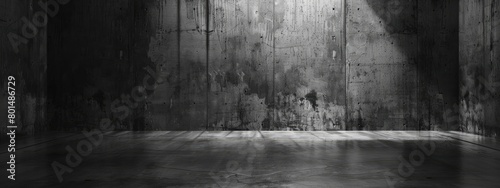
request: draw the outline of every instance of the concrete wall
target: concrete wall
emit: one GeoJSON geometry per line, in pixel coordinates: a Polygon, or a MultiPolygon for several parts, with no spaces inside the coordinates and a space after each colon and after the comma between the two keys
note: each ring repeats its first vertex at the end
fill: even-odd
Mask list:
{"type": "Polygon", "coordinates": [[[260,1],[245,0],[241,1],[212,1],[210,17],[212,21],[208,61],[210,79],[209,112],[209,126],[224,127],[231,129],[301,130],[332,130],[344,128],[345,86],[345,70],[343,61],[342,34],[343,26],[342,1],[325,1],[319,0],[312,3],[308,1],[260,1]]]}
{"type": "Polygon", "coordinates": [[[500,43],[500,15],[498,12],[500,9],[500,2],[491,0],[479,1],[480,0],[469,1],[461,0],[460,5],[460,63],[460,127],[463,131],[486,135],[499,135],[500,131],[500,126],[498,123],[500,119],[499,113],[500,105],[499,95],[500,79],[500,43]]]}
{"type": "Polygon", "coordinates": [[[146,130],[243,130],[254,129],[277,130],[380,130],[452,129],[440,115],[457,104],[456,74],[448,74],[458,68],[458,49],[449,46],[458,45],[457,23],[458,1],[409,1],[387,0],[381,1],[359,0],[337,1],[317,0],[313,2],[302,0],[239,0],[115,1],[75,1],[71,2],[49,28],[49,89],[53,108],[49,109],[51,124],[56,129],[96,127],[100,119],[108,117],[116,121],[118,129],[146,130]]]}
{"type": "Polygon", "coordinates": [[[206,5],[200,1],[151,1],[143,5],[145,8],[143,14],[144,21],[149,23],[150,33],[143,32],[145,37],[139,40],[148,41],[148,45],[144,49],[149,61],[156,65],[160,70],[159,78],[161,82],[152,94],[152,97],[146,100],[152,104],[146,111],[145,121],[151,125],[151,129],[168,130],[198,130],[206,128],[207,106],[207,92],[208,88],[207,83],[207,40],[206,5]]]}
{"type": "Polygon", "coordinates": [[[348,85],[347,85],[349,129],[354,130],[394,130],[417,129],[417,115],[416,110],[417,92],[416,88],[417,66],[416,54],[417,50],[417,22],[416,1],[381,1],[358,0],[348,1],[347,8],[347,73],[348,85]]]}
{"type": "Polygon", "coordinates": [[[458,130],[458,2],[450,0],[440,1],[425,0],[413,1],[373,1],[347,1],[347,32],[348,104],[349,129],[378,130],[458,130]]]}
{"type": "Polygon", "coordinates": [[[418,9],[418,53],[417,57],[418,63],[418,104],[419,130],[459,130],[458,95],[459,90],[458,71],[458,60],[459,54],[458,45],[458,1],[454,0],[441,0],[437,1],[429,0],[419,0],[417,5],[418,9]]]}
{"type": "MultiPolygon", "coordinates": [[[[134,63],[132,55],[134,51],[134,41],[131,40],[134,28],[134,9],[133,2],[120,0],[110,1],[79,1],[75,0],[60,8],[59,15],[52,20],[49,25],[48,44],[48,94],[50,98],[48,118],[50,129],[65,130],[71,130],[85,128],[97,127],[100,119],[106,117],[113,113],[111,109],[112,102],[117,99],[121,100],[123,94],[124,102],[129,96],[137,78],[141,73],[142,64],[134,63]]],[[[131,129],[136,116],[127,114],[127,119],[124,118],[116,129],[131,129]]],[[[115,117],[125,115],[123,111],[118,111],[115,117]]],[[[136,108],[136,110],[142,109],[143,105],[136,108]]]]}
{"type": "Polygon", "coordinates": [[[1,77],[0,86],[0,121],[1,123],[0,132],[4,137],[8,120],[7,117],[7,76],[15,76],[15,98],[16,116],[15,120],[18,127],[16,131],[18,135],[26,134],[31,135],[46,130],[46,112],[47,86],[46,71],[47,67],[46,54],[46,25],[43,24],[43,19],[39,19],[38,26],[31,25],[33,21],[35,13],[42,11],[37,1],[27,0],[5,0],[0,2],[0,73],[1,77]],[[33,31],[29,29],[36,27],[33,31]]]}

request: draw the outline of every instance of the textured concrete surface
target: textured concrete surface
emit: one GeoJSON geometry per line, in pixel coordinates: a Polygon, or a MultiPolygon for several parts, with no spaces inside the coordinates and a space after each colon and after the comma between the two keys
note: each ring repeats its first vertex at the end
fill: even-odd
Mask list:
{"type": "Polygon", "coordinates": [[[500,1],[460,1],[460,73],[460,126],[463,131],[487,135],[498,136],[500,132],[500,126],[498,123],[500,119],[500,100],[499,96],[500,82],[500,35],[500,15],[498,12],[500,9],[500,1]]]}
{"type": "Polygon", "coordinates": [[[128,1],[110,2],[74,0],[67,5],[49,27],[49,77],[50,105],[48,122],[53,129],[76,129],[96,127],[102,117],[110,117],[120,130],[364,130],[457,130],[458,104],[457,60],[458,56],[458,1],[401,1],[395,0],[373,1],[359,0],[337,1],[270,1],[230,0],[128,1]],[[144,80],[157,84],[146,90],[147,97],[133,96],[136,86],[143,86],[144,80]]]}
{"type": "Polygon", "coordinates": [[[348,88],[348,114],[350,129],[383,130],[395,129],[442,130],[458,130],[458,1],[420,1],[347,1],[347,44],[348,88]]]}
{"type": "MultiPolygon", "coordinates": [[[[82,134],[54,133],[18,140],[19,149],[16,154],[18,160],[16,182],[0,179],[1,185],[9,187],[24,187],[20,183],[34,187],[211,187],[390,187],[388,183],[394,183],[394,187],[497,187],[499,180],[497,176],[500,172],[500,146],[497,140],[489,138],[456,132],[372,131],[341,131],[285,132],[277,131],[269,132],[263,131],[175,132],[158,131],[154,132],[106,132],[100,145],[93,148],[89,155],[82,157],[81,163],[72,168],[73,172],[63,174],[60,184],[50,165],[55,161],[65,164],[67,146],[77,150],[77,144],[86,139],[82,134]],[[405,167],[401,176],[398,169],[401,164],[405,167]]],[[[0,156],[3,160],[7,156],[3,151],[0,156]]],[[[7,172],[1,171],[2,177],[7,172]]]]}
{"type": "Polygon", "coordinates": [[[8,122],[7,117],[7,76],[14,76],[16,79],[16,117],[19,134],[27,134],[32,135],[47,129],[46,125],[47,79],[47,64],[46,47],[47,39],[46,35],[47,31],[46,26],[36,27],[32,23],[34,19],[33,14],[42,10],[38,3],[30,0],[6,0],[0,2],[0,77],[0,114],[6,114],[0,116],[0,121],[2,125],[0,128],[0,133],[5,135],[6,129],[5,123],[8,122]],[[35,30],[30,30],[30,28],[35,28],[35,30]],[[22,34],[26,31],[26,35],[22,34]]]}
{"type": "Polygon", "coordinates": [[[345,98],[346,92],[345,83],[346,77],[345,68],[344,25],[345,1],[337,1],[319,0],[314,2],[308,1],[290,1],[282,0],[275,3],[275,14],[274,51],[275,55],[274,60],[274,109],[273,128],[281,130],[285,127],[295,130],[344,130],[346,126],[345,98]]]}
{"type": "Polygon", "coordinates": [[[438,1],[428,0],[419,0],[417,5],[418,11],[418,54],[416,58],[418,62],[418,106],[417,111],[419,122],[419,129],[424,130],[459,130],[459,112],[458,108],[459,100],[459,78],[458,73],[459,43],[458,39],[459,11],[459,2],[454,0],[442,0],[438,1]]]}
{"type": "Polygon", "coordinates": [[[345,128],[345,74],[343,61],[342,38],[343,22],[341,1],[334,3],[323,1],[312,3],[305,1],[243,1],[211,1],[207,12],[206,1],[182,1],[148,5],[151,11],[150,20],[160,20],[153,28],[157,34],[152,38],[148,54],[154,62],[163,64],[166,84],[159,86],[152,100],[152,108],[148,111],[151,115],[145,118],[152,124],[153,129],[188,129],[204,129],[229,130],[332,130],[345,128]],[[170,15],[169,19],[162,21],[168,12],[178,12],[170,15]],[[164,49],[177,49],[177,54],[169,50],[164,49]],[[178,97],[176,91],[181,93],[178,97]]]}
{"type": "MultiPolygon", "coordinates": [[[[135,43],[131,39],[133,35],[133,14],[134,6],[128,1],[80,1],[76,0],[60,7],[59,14],[50,20],[48,30],[48,67],[47,72],[48,78],[48,94],[49,98],[47,118],[47,126],[54,130],[72,130],[84,127],[92,127],[97,125],[101,117],[105,117],[112,112],[110,108],[115,99],[126,101],[131,100],[131,91],[139,75],[143,75],[142,68],[146,66],[138,63],[133,63],[131,53],[135,49],[131,48],[135,43]],[[64,124],[71,122],[71,127],[64,124]]],[[[135,115],[129,115],[127,120],[121,123],[129,130],[135,130],[130,123],[137,119],[135,115]]],[[[144,108],[143,104],[136,106],[135,111],[139,111],[144,108]]],[[[125,128],[118,125],[117,129],[125,128]]]]}
{"type": "Polygon", "coordinates": [[[407,129],[414,130],[418,129],[416,109],[417,103],[416,81],[417,75],[416,65],[417,37],[416,1],[379,1],[361,0],[359,1],[347,1],[347,15],[346,57],[348,86],[347,87],[349,130],[403,130],[407,129]]]}

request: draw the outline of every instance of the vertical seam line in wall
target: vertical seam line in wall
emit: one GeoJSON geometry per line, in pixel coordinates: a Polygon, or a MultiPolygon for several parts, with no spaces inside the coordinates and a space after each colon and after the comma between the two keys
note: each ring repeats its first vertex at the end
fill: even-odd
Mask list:
{"type": "MultiPolygon", "coordinates": [[[[493,29],[495,14],[495,10],[496,4],[495,0],[493,0],[491,1],[490,10],[490,42],[489,57],[489,62],[491,67],[493,65],[493,61],[492,56],[494,40],[493,37],[494,36],[493,29]]],[[[492,67],[492,69],[493,71],[495,67],[492,67]]]]}
{"type": "Polygon", "coordinates": [[[273,19],[272,20],[272,43],[273,41],[272,48],[272,63],[273,71],[272,78],[273,82],[272,101],[272,109],[273,111],[270,124],[271,126],[269,127],[274,127],[275,112],[276,110],[275,98],[276,93],[275,92],[275,64],[276,66],[275,57],[275,15],[275,8],[276,0],[273,0],[273,4],[272,6],[273,10],[272,15],[273,19]]]}
{"type": "MultiPolygon", "coordinates": [[[[181,0],[177,0],[177,10],[178,8],[177,15],[177,81],[178,87],[180,87],[180,83],[181,77],[180,79],[181,59],[181,0]]],[[[178,93],[178,94],[180,98],[180,93],[178,93]]],[[[177,93],[177,88],[176,91],[177,93]]]]}
{"type": "Polygon", "coordinates": [[[457,67],[458,75],[457,74],[458,82],[458,105],[457,109],[458,115],[458,129],[462,131],[463,132],[465,132],[464,127],[461,120],[462,120],[461,107],[461,97],[462,99],[461,90],[462,92],[461,85],[462,81],[461,63],[462,61],[460,57],[461,48],[462,48],[460,43],[461,39],[461,27],[462,29],[461,18],[463,14],[464,13],[461,13],[462,0],[458,0],[457,10],[458,17],[457,26],[457,35],[458,53],[457,57],[458,69],[457,67]]]}
{"type": "MultiPolygon", "coordinates": [[[[132,15],[131,17],[132,21],[130,26],[132,31],[133,32],[129,32],[129,39],[127,47],[128,48],[127,51],[128,63],[130,66],[130,62],[134,62],[135,60],[135,57],[133,53],[131,52],[133,48],[134,44],[136,41],[135,39],[134,41],[135,31],[135,27],[136,23],[135,16],[136,18],[135,11],[135,1],[130,1],[129,3],[133,4],[130,6],[132,10],[132,15]]],[[[144,121],[139,123],[142,123],[143,129],[146,129],[146,120],[144,117],[144,121]]],[[[134,70],[138,70],[138,65],[137,63],[133,63],[132,67],[133,67],[134,70]]],[[[137,80],[138,76],[136,72],[138,71],[132,71],[135,73],[134,78],[134,80],[137,80]]]]}
{"type": "Polygon", "coordinates": [[[206,0],[206,130],[208,130],[209,126],[209,96],[210,88],[209,69],[209,49],[210,45],[209,28],[210,6],[209,8],[210,3],[209,0],[206,0]]]}
{"type": "MultiPolygon", "coordinates": [[[[431,115],[431,99],[427,99],[427,114],[428,126],[426,130],[432,130],[431,115]]],[[[427,89],[429,89],[429,85],[431,85],[431,83],[426,80],[422,83],[426,86],[423,86],[427,89]]],[[[425,64],[423,67],[424,70],[421,71],[427,71],[428,69],[428,64],[425,64]]],[[[418,0],[417,1],[417,14],[418,14],[418,0]]],[[[418,29],[418,25],[417,28],[417,38],[419,33],[418,29]]],[[[427,94],[423,95],[427,97],[427,94]]],[[[426,73],[425,76],[428,76],[426,73]]],[[[417,19],[418,19],[418,15],[417,15],[417,19]]],[[[418,53],[417,57],[419,55],[418,53]]],[[[421,109],[424,110],[424,108],[421,109]]],[[[423,117],[422,120],[424,119],[423,117]]],[[[425,59],[424,57],[423,59],[425,59]]],[[[425,126],[425,123],[424,124],[425,126]]]]}
{"type": "Polygon", "coordinates": [[[420,64],[419,59],[420,49],[419,34],[420,36],[419,29],[419,7],[418,0],[416,2],[416,16],[417,28],[416,26],[417,39],[416,43],[417,43],[416,62],[416,70],[417,84],[416,107],[416,116],[417,122],[416,120],[417,125],[416,126],[419,131],[421,130],[420,123],[420,108],[419,101],[421,93],[420,90],[420,70],[419,72],[420,64]]]}
{"type": "MultiPolygon", "coordinates": [[[[177,0],[177,84],[175,88],[174,86],[174,93],[173,97],[175,97],[177,101],[175,102],[179,102],[181,94],[180,96],[181,70],[181,0],[177,0]]],[[[172,126],[176,126],[175,124],[172,126]]],[[[163,14],[163,13],[164,12],[160,13],[163,14]]],[[[181,126],[183,126],[182,123],[181,126]]],[[[189,127],[191,126],[189,125],[188,125],[189,127]]]]}
{"type": "Polygon", "coordinates": [[[344,98],[345,102],[345,117],[344,130],[348,130],[348,119],[349,121],[348,114],[348,90],[349,78],[348,74],[347,53],[347,43],[346,45],[347,29],[346,25],[347,23],[347,5],[346,0],[342,0],[341,2],[342,10],[342,18],[343,16],[342,23],[342,40],[341,38],[342,56],[343,54],[342,60],[344,64],[345,78],[345,94],[344,98]]]}
{"type": "MultiPolygon", "coordinates": [[[[482,3],[482,46],[481,45],[482,51],[482,61],[481,63],[483,68],[481,71],[481,77],[482,75],[484,80],[485,78],[484,79],[485,74],[485,65],[486,57],[485,59],[486,53],[486,38],[485,13],[486,6],[485,1],[487,0],[483,0],[482,3]]],[[[484,134],[485,125],[484,112],[480,115],[482,115],[482,121],[480,121],[481,133],[481,135],[485,135],[484,134]]],[[[484,104],[484,96],[481,96],[481,94],[479,94],[479,102],[482,104],[484,104]]]]}

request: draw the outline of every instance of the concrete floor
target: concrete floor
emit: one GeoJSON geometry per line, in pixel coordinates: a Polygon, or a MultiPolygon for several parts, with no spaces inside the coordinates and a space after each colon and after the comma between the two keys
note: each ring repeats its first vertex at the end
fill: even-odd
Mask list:
{"type": "MultiPolygon", "coordinates": [[[[1,187],[54,187],[391,187],[391,183],[396,187],[497,187],[500,183],[500,145],[496,139],[455,132],[368,131],[338,132],[198,132],[110,132],[105,134],[102,143],[97,146],[86,156],[82,156],[81,164],[70,167],[73,172],[63,174],[60,184],[51,166],[55,160],[66,166],[67,145],[76,150],[77,144],[86,140],[84,134],[64,133],[53,133],[17,140],[16,165],[16,182],[8,181],[6,171],[2,170],[1,187]],[[403,172],[399,172],[400,165],[403,172]]],[[[9,158],[4,149],[0,156],[2,163],[9,158]]],[[[1,146],[6,147],[3,139],[1,146]]]]}

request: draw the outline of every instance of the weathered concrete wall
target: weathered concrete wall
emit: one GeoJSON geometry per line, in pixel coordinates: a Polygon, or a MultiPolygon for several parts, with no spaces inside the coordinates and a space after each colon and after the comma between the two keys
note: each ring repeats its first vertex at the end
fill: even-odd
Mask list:
{"type": "Polygon", "coordinates": [[[455,15],[453,1],[402,1],[392,0],[378,1],[360,0],[338,1],[235,0],[119,1],[73,1],[62,11],[63,17],[57,19],[50,27],[49,58],[49,89],[52,103],[49,117],[55,129],[70,127],[95,127],[104,116],[118,122],[117,129],[150,130],[243,130],[254,129],[277,130],[355,130],[448,129],[439,113],[447,111],[457,97],[453,98],[453,79],[457,74],[447,74],[457,67],[457,49],[445,47],[457,44],[455,15]],[[438,24],[430,21],[435,15],[447,15],[437,18],[438,24]]]}
{"type": "MultiPolygon", "coordinates": [[[[8,120],[7,117],[7,76],[15,76],[15,98],[16,116],[15,120],[18,127],[16,131],[18,135],[28,134],[31,135],[46,129],[46,108],[47,86],[46,71],[47,67],[46,54],[46,36],[47,30],[43,23],[37,22],[40,27],[36,27],[36,31],[24,28],[26,24],[23,20],[32,23],[34,13],[38,12],[42,10],[37,1],[31,0],[5,0],[0,2],[0,73],[1,77],[0,86],[0,120],[1,124],[0,131],[4,137],[8,120]],[[26,29],[25,34],[22,33],[26,29]]],[[[44,22],[42,18],[39,22],[44,22]]]]}
{"type": "Polygon", "coordinates": [[[317,1],[290,1],[283,0],[275,2],[274,21],[274,76],[274,114],[273,129],[291,128],[295,130],[345,130],[345,109],[346,105],[345,98],[346,91],[345,82],[345,65],[344,60],[345,48],[343,44],[344,24],[344,1],[315,0],[317,1]]]}
{"type": "Polygon", "coordinates": [[[418,64],[418,111],[419,122],[418,126],[419,130],[459,130],[458,113],[458,96],[459,91],[458,72],[458,60],[459,54],[458,45],[458,1],[454,0],[442,0],[438,1],[430,0],[420,0],[417,2],[418,12],[418,54],[417,58],[418,64]]]}
{"type": "MultiPolygon", "coordinates": [[[[144,46],[147,51],[147,55],[148,59],[160,68],[159,79],[161,83],[155,90],[151,98],[146,101],[151,104],[146,111],[146,122],[151,125],[151,129],[156,130],[198,130],[206,128],[207,106],[207,68],[206,23],[207,11],[205,1],[195,0],[179,0],[177,1],[152,1],[144,4],[145,8],[145,21],[150,24],[151,32],[143,32],[145,37],[134,39],[138,41],[144,40],[149,42],[149,46],[144,46]]],[[[143,56],[143,54],[138,54],[138,56],[143,56]]]]}
{"type": "Polygon", "coordinates": [[[253,129],[269,128],[272,124],[274,95],[273,84],[273,62],[274,58],[273,49],[273,41],[275,35],[273,1],[263,1],[241,0],[234,1],[224,0],[214,0],[210,2],[209,31],[209,58],[208,65],[210,93],[208,97],[209,105],[209,115],[208,119],[209,127],[232,130],[237,129],[253,129]]]}
{"type": "Polygon", "coordinates": [[[342,8],[341,2],[319,1],[312,3],[308,1],[258,1],[244,0],[242,1],[211,1],[211,27],[209,57],[210,92],[209,97],[209,125],[216,128],[241,129],[290,130],[313,130],[344,129],[345,82],[344,66],[342,59],[343,50],[341,46],[343,25],[342,8]]]}
{"type": "Polygon", "coordinates": [[[252,1],[248,0],[230,1],[217,0],[210,2],[207,9],[207,1],[192,0],[190,1],[170,1],[148,4],[148,11],[156,35],[152,36],[148,54],[156,64],[161,61],[164,66],[163,79],[167,82],[158,87],[153,97],[148,119],[154,125],[153,129],[198,129],[235,130],[262,129],[275,130],[313,130],[344,129],[345,76],[342,58],[342,4],[319,1],[313,4],[306,1],[252,1]]]}
{"type": "Polygon", "coordinates": [[[417,62],[416,58],[417,50],[417,18],[416,1],[400,1],[390,0],[382,1],[360,0],[355,0],[347,2],[347,47],[347,89],[348,95],[347,110],[349,130],[396,130],[417,129],[417,92],[416,88],[417,84],[417,62]]]}
{"type": "Polygon", "coordinates": [[[363,1],[347,1],[347,58],[348,100],[347,107],[349,122],[348,129],[381,130],[458,130],[458,1],[434,1],[430,0],[408,1],[389,0],[385,1],[363,1]]]}
{"type": "Polygon", "coordinates": [[[128,112],[118,109],[130,99],[131,92],[135,85],[136,79],[144,74],[142,67],[146,66],[147,62],[137,63],[133,61],[134,43],[131,38],[134,30],[134,8],[133,1],[114,0],[110,1],[82,1],[74,0],[60,8],[59,15],[49,22],[48,47],[48,92],[49,100],[48,119],[51,129],[68,130],[97,127],[101,118],[109,117],[121,122],[115,129],[138,129],[132,125],[144,125],[134,123],[137,117],[133,114],[144,108],[142,104],[128,112]],[[125,101],[119,104],[112,104],[116,99],[125,101]],[[113,113],[111,106],[115,107],[113,113]]]}
{"type": "Polygon", "coordinates": [[[480,1],[476,0],[472,1],[460,0],[460,13],[459,18],[460,44],[459,48],[460,54],[460,127],[463,131],[486,135],[494,135],[498,136],[500,132],[500,126],[498,123],[500,119],[500,102],[499,98],[500,76],[500,19],[500,2],[491,0],[480,1]]]}

